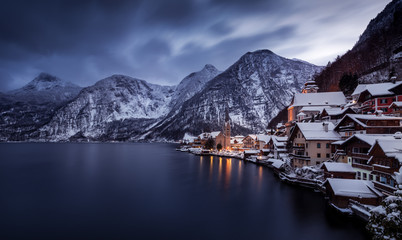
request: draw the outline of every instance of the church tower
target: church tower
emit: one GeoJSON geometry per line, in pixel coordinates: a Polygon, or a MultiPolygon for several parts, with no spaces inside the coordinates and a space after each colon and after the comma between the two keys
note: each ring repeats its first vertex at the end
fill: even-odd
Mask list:
{"type": "Polygon", "coordinates": [[[224,137],[224,141],[223,148],[226,149],[230,148],[232,146],[230,145],[231,131],[230,120],[228,107],[226,107],[225,112],[225,120],[223,132],[224,137]]]}
{"type": "Polygon", "coordinates": [[[306,82],[305,85],[302,90],[302,93],[317,93],[319,88],[318,87],[316,84],[316,82],[314,80],[310,80],[306,82]]]}

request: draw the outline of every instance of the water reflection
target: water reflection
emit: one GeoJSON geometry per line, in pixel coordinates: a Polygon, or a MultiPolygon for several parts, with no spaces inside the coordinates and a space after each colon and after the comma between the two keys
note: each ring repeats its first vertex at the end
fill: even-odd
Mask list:
{"type": "Polygon", "coordinates": [[[232,159],[230,158],[228,159],[226,159],[226,163],[225,176],[225,180],[224,185],[225,189],[228,189],[230,186],[231,177],[232,167],[232,159]]]}
{"type": "Polygon", "coordinates": [[[242,179],[242,161],[238,161],[238,184],[240,184],[242,179]]]}
{"type": "Polygon", "coordinates": [[[262,181],[263,177],[263,168],[264,167],[260,166],[258,168],[258,190],[261,190],[262,181]]]}

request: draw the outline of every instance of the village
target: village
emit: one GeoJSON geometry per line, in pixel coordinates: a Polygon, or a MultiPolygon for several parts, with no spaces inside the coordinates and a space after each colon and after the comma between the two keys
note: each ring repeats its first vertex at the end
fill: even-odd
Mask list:
{"type": "Polygon", "coordinates": [[[244,136],[231,136],[230,116],[227,110],[222,131],[205,132],[196,137],[186,134],[181,143],[180,151],[192,153],[198,155],[212,155],[238,159],[251,162],[272,168],[274,172],[282,181],[322,192],[331,207],[343,214],[355,215],[367,221],[385,198],[401,192],[402,182],[402,81],[396,81],[396,77],[392,77],[389,82],[370,84],[359,84],[350,96],[345,96],[343,92],[318,92],[318,87],[314,81],[307,81],[301,92],[295,94],[288,109],[288,121],[277,125],[276,129],[270,129],[263,133],[244,136]]]}

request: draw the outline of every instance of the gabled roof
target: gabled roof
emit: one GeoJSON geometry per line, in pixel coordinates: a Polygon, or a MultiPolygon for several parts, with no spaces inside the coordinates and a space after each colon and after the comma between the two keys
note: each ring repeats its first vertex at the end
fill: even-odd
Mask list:
{"type": "Polygon", "coordinates": [[[263,134],[259,134],[258,133],[257,138],[259,141],[264,141],[262,142],[268,143],[270,141],[271,137],[271,136],[263,134]]]}
{"type": "Polygon", "coordinates": [[[212,138],[216,138],[221,132],[222,131],[213,131],[215,132],[211,132],[210,135],[212,138]]]}
{"type": "Polygon", "coordinates": [[[334,130],[335,127],[333,123],[329,122],[325,122],[325,124],[328,124],[328,131],[324,130],[323,122],[315,122],[311,123],[296,123],[296,126],[295,131],[297,127],[301,132],[306,140],[331,140],[336,141],[341,139],[341,136],[335,131],[334,130]]]}
{"type": "Polygon", "coordinates": [[[392,103],[389,107],[390,108],[394,106],[397,107],[402,107],[402,101],[396,101],[392,103]]]}
{"type": "Polygon", "coordinates": [[[293,98],[292,105],[290,106],[340,106],[346,104],[346,99],[343,93],[344,92],[322,92],[318,93],[296,93],[293,98]]]}
{"type": "Polygon", "coordinates": [[[375,144],[370,148],[369,153],[370,154],[371,154],[376,144],[377,145],[380,147],[387,157],[395,158],[396,159],[402,164],[402,139],[397,139],[395,138],[391,140],[387,139],[380,139],[376,140],[375,144]]]}
{"type": "Polygon", "coordinates": [[[329,172],[340,172],[355,173],[355,171],[351,165],[347,163],[329,162],[324,162],[323,164],[323,168],[325,165],[325,167],[328,171],[329,172]]]}
{"type": "Polygon", "coordinates": [[[338,123],[335,128],[335,129],[339,129],[338,128],[343,121],[344,119],[349,118],[360,125],[364,127],[368,127],[367,126],[365,122],[369,120],[375,120],[373,121],[382,120],[397,120],[402,121],[402,117],[401,117],[383,116],[385,115],[379,116],[371,114],[346,114],[338,123]]]}
{"type": "Polygon", "coordinates": [[[391,91],[389,90],[400,85],[401,83],[402,85],[402,81],[394,83],[390,82],[373,84],[367,84],[361,85],[363,86],[358,85],[355,90],[352,94],[352,96],[359,94],[359,95],[362,93],[367,91],[370,95],[375,96],[393,95],[395,94],[391,91]]]}
{"type": "Polygon", "coordinates": [[[381,139],[386,140],[390,140],[394,139],[394,138],[393,134],[355,134],[344,141],[343,141],[342,145],[350,141],[355,138],[360,140],[372,146],[375,144],[376,140],[381,139]]]}
{"type": "Polygon", "coordinates": [[[349,107],[340,108],[340,107],[326,107],[323,109],[323,113],[324,111],[330,116],[339,115],[344,113],[345,112],[349,110],[350,112],[350,110],[354,112],[355,112],[354,110],[349,107]]]}
{"type": "Polygon", "coordinates": [[[325,107],[320,106],[316,106],[314,107],[304,107],[299,111],[302,112],[317,112],[321,113],[324,109],[325,107]]]}
{"type": "Polygon", "coordinates": [[[247,136],[243,138],[243,140],[248,137],[253,138],[251,139],[256,140],[257,136],[258,135],[252,134],[251,134],[247,135],[247,136]]]}
{"type": "Polygon", "coordinates": [[[353,97],[358,96],[362,91],[366,90],[366,86],[370,84],[359,84],[355,89],[353,93],[352,94],[353,97]]]}
{"type": "Polygon", "coordinates": [[[378,196],[382,196],[383,194],[374,189],[374,186],[372,182],[368,181],[353,179],[345,179],[329,178],[325,181],[328,182],[333,191],[336,196],[352,197],[373,198],[377,198],[378,196]]]}

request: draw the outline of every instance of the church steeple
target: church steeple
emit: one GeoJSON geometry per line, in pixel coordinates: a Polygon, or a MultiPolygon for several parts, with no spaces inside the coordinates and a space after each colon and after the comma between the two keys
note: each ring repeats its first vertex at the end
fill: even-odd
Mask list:
{"type": "Polygon", "coordinates": [[[224,138],[224,148],[226,149],[230,148],[230,140],[231,132],[230,119],[229,112],[229,108],[226,104],[225,113],[225,120],[223,132],[224,138]]]}

